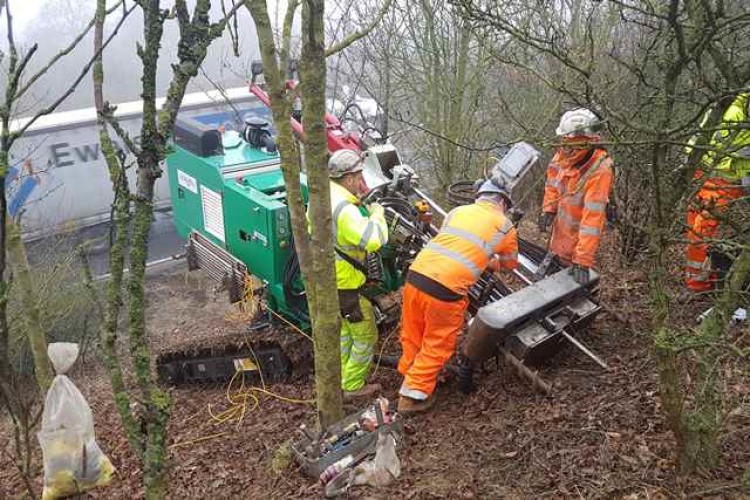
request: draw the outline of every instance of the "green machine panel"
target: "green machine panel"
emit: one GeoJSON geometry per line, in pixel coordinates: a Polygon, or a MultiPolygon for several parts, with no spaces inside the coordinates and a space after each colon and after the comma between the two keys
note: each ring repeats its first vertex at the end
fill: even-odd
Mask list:
{"type": "Polygon", "coordinates": [[[261,179],[266,179],[259,184],[267,186],[265,191],[254,188],[255,175],[227,182],[225,190],[225,226],[227,248],[231,254],[247,264],[250,273],[272,284],[282,280],[283,270],[292,247],[291,230],[283,185],[273,181],[273,177],[281,178],[280,168],[273,171],[260,174],[261,179]]]}
{"type": "MultiPolygon", "coordinates": [[[[175,130],[174,150],[167,160],[175,225],[179,235],[188,239],[193,232],[204,236],[233,258],[244,264],[248,272],[263,281],[267,287],[269,307],[297,322],[303,322],[298,305],[296,309],[289,304],[285,292],[285,271],[294,250],[291,227],[286,199],[286,190],[278,155],[248,144],[235,132],[220,133],[190,119],[178,121],[175,130]]],[[[307,200],[306,177],[302,173],[301,180],[304,199],[307,200]]],[[[288,278],[295,288],[301,287],[301,282],[288,278]]],[[[294,301],[305,301],[303,296],[294,301]]]]}
{"type": "Polygon", "coordinates": [[[191,231],[198,231],[220,247],[227,248],[227,241],[225,224],[226,206],[224,200],[226,183],[235,183],[235,178],[243,177],[250,178],[253,170],[274,170],[276,178],[281,176],[278,166],[278,154],[266,152],[248,145],[234,132],[220,133],[193,120],[181,119],[176,126],[174,150],[167,160],[167,165],[173,209],[174,224],[179,235],[186,239],[191,231]]]}

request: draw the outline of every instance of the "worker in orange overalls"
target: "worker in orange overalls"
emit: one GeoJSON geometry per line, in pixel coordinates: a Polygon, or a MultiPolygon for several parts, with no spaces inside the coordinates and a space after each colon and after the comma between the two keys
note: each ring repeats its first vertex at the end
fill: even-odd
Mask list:
{"type": "MultiPolygon", "coordinates": [[[[715,216],[726,212],[729,204],[743,196],[743,188],[750,186],[750,129],[740,127],[750,121],[750,94],[744,93],[738,95],[723,114],[721,124],[709,143],[710,149],[701,158],[702,165],[696,172],[694,182],[703,184],[688,207],[687,222],[688,226],[685,271],[685,284],[692,292],[702,292],[711,290],[720,277],[716,269],[712,269],[709,247],[711,240],[719,237],[720,222],[715,216]]],[[[701,125],[706,125],[707,114],[701,125]]]]}
{"type": "Polygon", "coordinates": [[[402,294],[402,307],[401,334],[402,354],[397,369],[405,377],[399,392],[398,412],[407,414],[424,411],[432,406],[438,375],[455,350],[458,335],[463,326],[468,303],[468,290],[488,267],[493,270],[516,268],[518,259],[518,242],[515,228],[504,212],[512,206],[509,193],[499,182],[488,180],[481,185],[474,204],[458,207],[447,214],[439,232],[417,256],[410,268],[402,294]]]}
{"type": "Polygon", "coordinates": [[[565,265],[572,265],[573,278],[580,284],[587,284],[590,279],[590,268],[595,264],[595,257],[606,221],[606,210],[613,181],[613,162],[604,148],[596,145],[602,140],[598,133],[602,121],[591,111],[583,107],[565,112],[555,133],[562,138],[562,146],[557,150],[548,167],[542,211],[539,222],[539,229],[544,233],[554,220],[549,248],[565,265]]]}

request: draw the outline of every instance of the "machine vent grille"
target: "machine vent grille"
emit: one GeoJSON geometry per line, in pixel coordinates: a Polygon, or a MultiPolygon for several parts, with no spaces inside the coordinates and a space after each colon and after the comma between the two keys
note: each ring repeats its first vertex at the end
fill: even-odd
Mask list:
{"type": "Polygon", "coordinates": [[[206,231],[224,243],[225,239],[223,221],[223,214],[222,199],[220,194],[201,185],[201,195],[204,225],[206,231]]]}

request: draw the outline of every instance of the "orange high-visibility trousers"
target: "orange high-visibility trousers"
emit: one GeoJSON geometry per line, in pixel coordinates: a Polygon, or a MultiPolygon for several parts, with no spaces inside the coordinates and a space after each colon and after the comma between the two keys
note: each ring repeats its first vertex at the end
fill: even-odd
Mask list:
{"type": "Polygon", "coordinates": [[[402,353],[397,369],[405,378],[399,394],[418,400],[427,399],[434,391],[440,371],[454,353],[458,335],[464,325],[465,313],[468,306],[468,296],[456,301],[443,301],[430,296],[408,282],[403,288],[402,299],[401,341],[402,353]]]}
{"type": "Polygon", "coordinates": [[[723,211],[731,201],[742,196],[742,188],[732,187],[732,182],[723,178],[709,178],[704,184],[696,195],[696,206],[691,205],[688,210],[687,221],[688,225],[685,270],[685,285],[694,292],[701,292],[711,290],[718,278],[717,274],[710,269],[709,254],[709,245],[712,239],[718,238],[719,232],[719,221],[711,215],[709,209],[723,211]]]}

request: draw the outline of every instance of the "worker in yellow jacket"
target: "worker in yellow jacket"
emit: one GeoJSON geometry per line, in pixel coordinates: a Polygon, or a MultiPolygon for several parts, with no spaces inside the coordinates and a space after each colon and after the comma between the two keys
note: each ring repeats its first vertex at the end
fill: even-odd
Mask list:
{"type": "Polygon", "coordinates": [[[342,386],[345,398],[370,397],[381,390],[380,384],[366,384],[377,339],[377,327],[372,304],[360,292],[367,279],[365,274],[367,254],[378,251],[388,240],[387,226],[382,205],[372,203],[367,207],[360,206],[358,197],[367,194],[368,188],[362,175],[364,155],[351,150],[343,149],[332,153],[328,164],[331,181],[330,187],[334,234],[336,276],[342,316],[341,341],[342,386]]]}
{"type": "MultiPolygon", "coordinates": [[[[732,203],[746,195],[750,185],[750,130],[745,128],[750,121],[750,94],[741,92],[724,112],[719,128],[712,134],[708,151],[702,156],[693,181],[700,186],[688,209],[687,220],[688,225],[685,270],[685,284],[692,292],[705,292],[713,289],[716,283],[722,279],[720,271],[713,268],[709,248],[712,242],[720,237],[721,224],[720,216],[726,213],[732,203]]],[[[705,125],[706,116],[701,126],[705,125]]],[[[692,146],[687,150],[692,153],[692,146]]]]}

